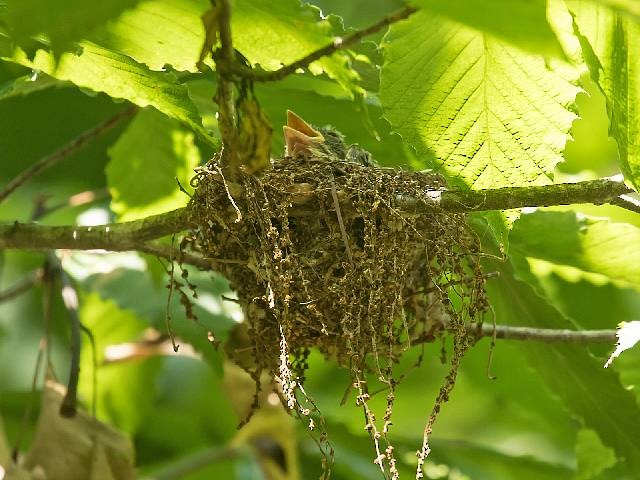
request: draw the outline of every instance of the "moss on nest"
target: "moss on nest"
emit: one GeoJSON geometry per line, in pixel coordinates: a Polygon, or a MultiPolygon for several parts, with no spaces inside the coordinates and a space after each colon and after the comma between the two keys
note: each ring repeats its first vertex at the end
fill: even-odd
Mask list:
{"type": "MultiPolygon", "coordinates": [[[[349,162],[312,159],[282,159],[260,176],[243,176],[234,184],[226,183],[215,160],[199,171],[193,181],[195,191],[190,208],[200,227],[193,234],[192,248],[216,262],[216,266],[229,279],[244,310],[255,364],[254,379],[265,368],[280,382],[282,403],[304,415],[310,412],[297,399],[304,376],[309,348],[315,348],[349,370],[357,393],[357,403],[364,407],[369,432],[374,440],[378,464],[396,478],[395,461],[390,443],[384,449],[398,378],[392,369],[411,344],[433,340],[447,330],[455,335],[452,369],[435,404],[432,419],[452,388],[459,360],[470,344],[467,324],[479,321],[488,307],[479,260],[479,243],[463,215],[444,212],[429,193],[446,188],[440,175],[382,169],[349,162]],[[387,409],[380,427],[368,406],[368,376],[387,385],[387,409]],[[409,201],[422,203],[427,214],[409,214],[401,208],[409,201]]],[[[422,461],[428,450],[426,434],[422,461]]]]}

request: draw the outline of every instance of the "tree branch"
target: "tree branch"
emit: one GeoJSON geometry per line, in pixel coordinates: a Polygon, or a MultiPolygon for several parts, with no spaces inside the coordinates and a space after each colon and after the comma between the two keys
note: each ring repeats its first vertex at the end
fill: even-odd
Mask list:
{"type": "MultiPolygon", "coordinates": [[[[585,330],[581,331],[562,329],[544,329],[524,327],[497,325],[495,329],[496,338],[508,340],[518,340],[537,341],[549,343],[553,342],[562,343],[574,343],[578,344],[589,343],[609,343],[613,345],[617,342],[616,330],[585,330]]],[[[480,337],[492,337],[494,334],[494,326],[490,324],[482,324],[482,329],[478,332],[475,327],[470,327],[469,332],[480,337]]]]}
{"type": "Polygon", "coordinates": [[[124,109],[114,116],[108,119],[96,126],[84,132],[56,151],[44,157],[14,178],[5,188],[0,191],[0,202],[7,198],[12,192],[42,171],[54,165],[80,149],[93,139],[103,133],[112,128],[124,119],[130,117],[137,111],[137,107],[132,106],[124,109]]]}
{"type": "Polygon", "coordinates": [[[462,212],[501,210],[528,207],[536,207],[585,203],[601,204],[610,203],[625,207],[618,203],[618,196],[634,192],[621,181],[610,178],[599,179],[572,183],[565,183],[541,186],[511,187],[496,189],[468,191],[444,191],[440,197],[440,205],[445,211],[462,212]]]}
{"type": "Polygon", "coordinates": [[[24,223],[16,222],[12,224],[0,225],[0,248],[43,249],[70,249],[81,250],[102,249],[114,251],[136,250],[143,243],[174,233],[182,231],[195,226],[187,209],[183,208],[130,222],[108,224],[88,227],[71,225],[63,226],[46,226],[35,223],[24,223]]]}
{"type": "Polygon", "coordinates": [[[374,24],[364,29],[356,31],[348,35],[343,38],[337,37],[330,43],[323,47],[292,63],[284,66],[275,71],[263,72],[257,72],[251,69],[243,67],[239,65],[234,65],[234,74],[257,81],[264,82],[278,81],[291,74],[301,68],[305,68],[315,61],[323,57],[328,56],[359,41],[364,37],[372,34],[394,23],[407,18],[418,10],[416,7],[408,6],[400,10],[383,18],[374,24]]]}
{"type": "MultiPolygon", "coordinates": [[[[146,243],[152,240],[198,226],[186,207],[135,221],[87,227],[73,226],[47,226],[34,223],[19,223],[0,225],[0,249],[70,249],[81,250],[102,249],[114,251],[141,250],[167,258],[166,252],[160,252],[159,247],[146,243]]],[[[498,189],[474,191],[434,191],[429,194],[443,211],[450,212],[466,212],[510,209],[515,208],[589,203],[600,204],[616,202],[620,195],[632,192],[623,182],[605,178],[575,183],[527,187],[513,187],[498,189]]],[[[402,197],[395,200],[400,210],[413,214],[429,214],[433,209],[414,198],[402,197]]],[[[315,215],[311,202],[296,207],[295,215],[315,215]]],[[[186,257],[185,263],[193,263],[199,266],[206,266],[209,261],[186,257]]]]}

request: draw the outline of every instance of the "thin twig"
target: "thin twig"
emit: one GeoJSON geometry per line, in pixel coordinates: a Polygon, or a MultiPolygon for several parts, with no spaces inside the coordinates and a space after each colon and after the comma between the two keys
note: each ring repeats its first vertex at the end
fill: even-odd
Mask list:
{"type": "Polygon", "coordinates": [[[348,238],[340,208],[339,201],[336,190],[335,184],[332,181],[331,188],[331,192],[337,217],[342,238],[345,248],[348,257],[351,263],[353,263],[353,258],[351,250],[349,246],[348,238]]]}
{"type": "Polygon", "coordinates": [[[74,417],[77,411],[77,392],[80,368],[81,338],[81,323],[78,311],[79,307],[79,302],[77,292],[66,272],[62,268],[59,260],[54,251],[50,251],[47,256],[49,263],[58,270],[62,286],[61,292],[64,305],[68,313],[70,325],[70,342],[71,358],[69,376],[66,392],[60,407],[60,415],[67,418],[74,417]]]}
{"type": "Polygon", "coordinates": [[[344,37],[337,37],[330,43],[323,47],[292,63],[284,66],[277,70],[268,72],[257,72],[250,69],[235,65],[234,73],[244,77],[250,78],[255,81],[264,82],[278,81],[302,68],[308,67],[311,63],[356,43],[364,37],[375,33],[392,24],[405,19],[417,11],[416,7],[408,6],[385,17],[371,26],[354,32],[344,37]]]}
{"type": "MultiPolygon", "coordinates": [[[[157,243],[141,243],[136,246],[135,250],[139,251],[165,259],[169,261],[176,260],[174,255],[173,255],[171,247],[157,243]]],[[[187,253],[180,252],[178,259],[180,263],[192,265],[197,267],[202,270],[210,270],[215,267],[216,260],[201,257],[187,253]]]]}
{"type": "Polygon", "coordinates": [[[175,284],[174,276],[175,270],[174,248],[175,236],[172,236],[169,258],[170,268],[168,272],[167,271],[169,278],[167,287],[168,289],[165,320],[168,335],[169,335],[174,352],[177,353],[179,349],[179,345],[176,342],[172,326],[171,303],[173,293],[175,284]]]}
{"type": "Polygon", "coordinates": [[[14,178],[5,188],[0,191],[0,203],[19,187],[28,181],[42,171],[54,165],[80,149],[93,139],[118,124],[120,121],[133,115],[138,107],[128,107],[121,111],[117,114],[96,126],[82,133],[58,150],[44,157],[14,178]]]}
{"type": "Polygon", "coordinates": [[[29,275],[19,281],[15,284],[3,291],[0,291],[0,303],[11,299],[20,295],[21,294],[26,292],[34,286],[42,281],[44,270],[40,267],[29,274],[29,275]]]}
{"type": "Polygon", "coordinates": [[[502,325],[495,325],[483,324],[482,329],[478,332],[475,326],[469,327],[470,333],[482,337],[494,337],[498,339],[515,340],[538,341],[548,343],[574,343],[578,344],[591,343],[608,343],[615,344],[617,340],[616,334],[616,330],[612,329],[600,330],[579,330],[557,329],[544,329],[525,327],[521,327],[502,325]]]}

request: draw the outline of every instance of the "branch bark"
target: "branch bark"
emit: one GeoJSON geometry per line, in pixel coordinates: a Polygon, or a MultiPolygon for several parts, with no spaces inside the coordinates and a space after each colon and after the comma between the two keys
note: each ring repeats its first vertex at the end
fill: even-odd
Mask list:
{"type": "MultiPolygon", "coordinates": [[[[147,242],[197,226],[187,207],[134,221],[86,227],[72,225],[62,226],[47,226],[34,223],[19,223],[0,225],[0,249],[70,249],[81,250],[102,249],[114,251],[138,250],[157,253],[147,242]]],[[[452,212],[469,212],[541,206],[566,205],[577,203],[592,203],[596,204],[615,203],[619,196],[633,192],[624,183],[606,178],[596,180],[567,184],[526,187],[512,187],[492,190],[470,191],[433,191],[430,195],[442,210],[452,212]]],[[[397,200],[400,210],[414,214],[429,214],[431,210],[427,205],[413,198],[403,197],[397,200]]],[[[315,214],[309,204],[297,207],[296,211],[308,210],[308,214],[315,214]]]]}

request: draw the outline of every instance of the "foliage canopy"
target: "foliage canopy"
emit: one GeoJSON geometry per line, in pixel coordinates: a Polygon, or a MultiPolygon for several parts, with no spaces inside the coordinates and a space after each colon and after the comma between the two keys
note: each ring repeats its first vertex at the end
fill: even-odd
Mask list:
{"type": "Polygon", "coordinates": [[[428,479],[631,479],[640,477],[640,348],[627,350],[606,370],[602,367],[615,345],[559,342],[484,340],[469,336],[470,322],[484,317],[485,327],[575,330],[609,329],[640,319],[640,208],[635,191],[640,187],[640,10],[634,0],[434,0],[314,1],[282,0],[109,0],[93,4],[76,0],[0,0],[0,479],[38,478],[38,467],[54,478],[133,478],[133,463],[140,478],[306,479],[322,476],[324,462],[333,461],[332,478],[414,478],[424,429],[435,398],[442,399],[423,471],[428,479]],[[328,169],[314,150],[310,160],[286,159],[280,127],[289,108],[316,125],[326,138],[336,130],[346,137],[342,157],[367,150],[378,165],[347,163],[328,169]],[[592,203],[578,203],[569,193],[541,201],[535,188],[620,174],[624,175],[625,195],[583,197],[592,203]],[[461,196],[504,188],[529,209],[481,209],[459,200],[457,213],[423,209],[452,192],[461,196]],[[51,378],[73,386],[75,331],[68,311],[76,311],[84,329],[77,386],[80,411],[73,424],[56,415],[62,398],[51,378]],[[123,252],[64,250],[46,226],[70,224],[75,239],[91,232],[80,227],[114,222],[92,247],[123,252]],[[426,305],[410,303],[437,290],[441,329],[405,321],[426,305]],[[38,220],[45,252],[12,243],[12,224],[38,220]],[[282,405],[302,384],[313,413],[294,420],[282,405]],[[57,150],[47,161],[53,167],[11,192],[5,186],[57,150]],[[388,420],[394,455],[379,449],[372,421],[388,420]],[[247,317],[265,351],[247,355],[247,317]],[[295,214],[309,194],[318,191],[313,219],[295,214]],[[77,310],[59,295],[62,286],[78,293],[77,310]],[[191,205],[180,213],[198,210],[198,223],[168,212],[191,205]],[[318,307],[318,324],[303,319],[310,303],[318,307]],[[293,299],[296,321],[279,321],[293,299]],[[238,207],[254,221],[233,223],[238,207]],[[230,29],[233,50],[225,51],[225,27],[230,29]],[[20,453],[20,466],[9,460],[14,445],[20,453]],[[386,326],[365,321],[375,316],[390,320],[386,326]],[[266,371],[238,369],[256,362],[266,371]],[[293,285],[310,300],[288,294],[293,285]],[[251,267],[237,267],[244,252],[251,267]],[[165,218],[163,234],[151,236],[165,218]],[[375,372],[365,380],[352,372],[375,372]],[[283,250],[289,267],[279,269],[283,250]],[[250,410],[254,417],[238,431],[250,410]],[[208,188],[200,180],[216,177],[208,188]]]}

